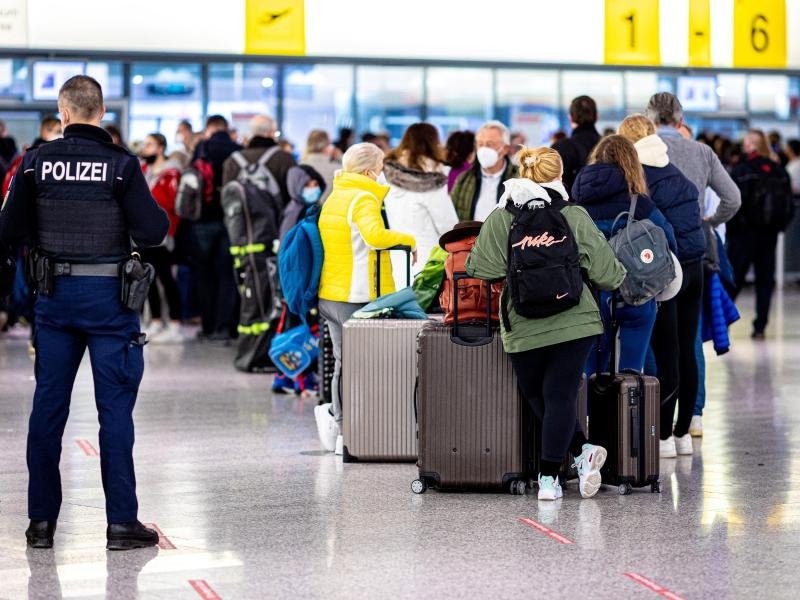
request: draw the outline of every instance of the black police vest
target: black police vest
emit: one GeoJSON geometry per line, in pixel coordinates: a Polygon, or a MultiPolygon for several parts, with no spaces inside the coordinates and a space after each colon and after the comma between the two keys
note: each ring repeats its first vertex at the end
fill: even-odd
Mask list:
{"type": "Polygon", "coordinates": [[[61,261],[80,263],[110,263],[122,261],[130,252],[130,240],[123,212],[118,199],[117,168],[124,154],[92,141],[79,138],[70,138],[51,142],[39,147],[35,165],[35,175],[38,245],[41,250],[61,261]]]}

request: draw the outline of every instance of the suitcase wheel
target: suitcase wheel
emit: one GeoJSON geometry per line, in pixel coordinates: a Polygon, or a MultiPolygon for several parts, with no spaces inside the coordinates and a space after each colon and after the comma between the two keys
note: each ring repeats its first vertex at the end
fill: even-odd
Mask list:
{"type": "Polygon", "coordinates": [[[623,483],[618,486],[618,491],[620,495],[627,495],[631,493],[632,489],[632,488],[631,484],[627,483],[623,483]]]}
{"type": "Polygon", "coordinates": [[[513,495],[525,495],[527,488],[527,483],[523,480],[516,480],[511,482],[510,487],[510,493],[513,495]]]}
{"type": "Polygon", "coordinates": [[[428,488],[427,484],[424,480],[420,479],[415,479],[411,485],[411,489],[414,494],[421,494],[425,492],[428,488]]]}

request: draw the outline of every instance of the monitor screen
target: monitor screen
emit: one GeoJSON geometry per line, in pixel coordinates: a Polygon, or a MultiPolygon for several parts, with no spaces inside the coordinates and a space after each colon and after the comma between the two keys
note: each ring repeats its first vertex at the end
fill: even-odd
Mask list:
{"type": "Polygon", "coordinates": [[[57,100],[59,89],[70,77],[81,74],[85,74],[86,68],[86,62],[70,61],[37,61],[33,63],[33,75],[32,79],[33,85],[32,95],[34,100],[57,100]]]}
{"type": "Polygon", "coordinates": [[[717,81],[715,76],[683,76],[678,78],[677,87],[677,95],[685,111],[706,112],[714,112],[718,110],[719,106],[719,98],[717,94],[717,81]]]}

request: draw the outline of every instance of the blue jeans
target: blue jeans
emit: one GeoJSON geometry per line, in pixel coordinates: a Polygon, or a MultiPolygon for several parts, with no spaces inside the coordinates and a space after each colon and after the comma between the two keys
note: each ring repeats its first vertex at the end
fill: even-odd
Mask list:
{"type": "MultiPolygon", "coordinates": [[[[620,305],[616,310],[616,317],[619,324],[620,349],[619,354],[619,371],[628,369],[643,372],[645,359],[648,350],[657,312],[656,302],[652,300],[639,306],[620,305]]],[[[601,371],[608,371],[613,340],[611,338],[611,292],[602,292],[600,299],[600,309],[605,331],[602,337],[601,346],[601,371]]],[[[592,345],[592,351],[587,361],[585,371],[588,376],[596,372],[596,363],[597,340],[592,345]]]]}
{"type": "Polygon", "coordinates": [[[51,297],[37,297],[35,308],[37,327],[34,335],[36,387],[30,419],[27,446],[27,461],[29,473],[28,504],[29,518],[33,520],[54,520],[58,518],[62,499],[59,465],[63,434],[68,417],[73,385],[81,361],[87,348],[90,356],[100,428],[99,437],[102,482],[106,497],[106,511],[109,524],[136,520],[138,508],[132,451],[134,442],[133,410],[144,368],[143,346],[137,339],[139,332],[139,315],[121,305],[119,279],[110,277],[57,277],[55,283],[55,294],[51,297]]]}

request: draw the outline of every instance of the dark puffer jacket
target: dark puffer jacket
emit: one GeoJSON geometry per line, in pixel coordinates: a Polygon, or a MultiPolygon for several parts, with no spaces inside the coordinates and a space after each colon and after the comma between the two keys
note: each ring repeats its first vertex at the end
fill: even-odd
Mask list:
{"type": "MultiPolygon", "coordinates": [[[[600,230],[608,239],[626,224],[626,218],[620,219],[614,228],[614,222],[620,214],[629,210],[631,201],[627,182],[621,169],[617,165],[597,163],[585,167],[580,171],[572,188],[572,201],[585,208],[600,230]]],[[[673,228],[655,204],[649,197],[640,195],[637,200],[634,218],[638,220],[648,219],[664,230],[671,251],[675,252],[677,247],[673,228]]]]}
{"type": "Polygon", "coordinates": [[[677,257],[683,263],[691,263],[703,258],[706,248],[706,239],[702,227],[702,219],[698,202],[698,190],[674,165],[669,164],[664,167],[643,166],[651,199],[673,227],[677,244],[677,257]]]}

